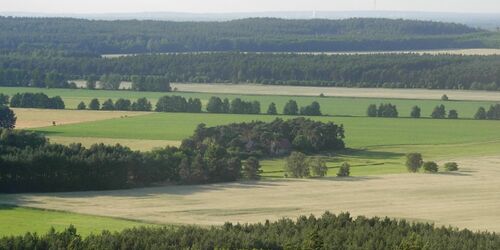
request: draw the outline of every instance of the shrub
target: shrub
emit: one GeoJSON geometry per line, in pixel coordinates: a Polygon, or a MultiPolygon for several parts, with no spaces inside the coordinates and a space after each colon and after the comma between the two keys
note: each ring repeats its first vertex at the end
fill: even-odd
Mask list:
{"type": "Polygon", "coordinates": [[[441,98],[442,101],[449,101],[449,99],[447,95],[445,93],[441,98]]]}
{"type": "Polygon", "coordinates": [[[455,162],[448,162],[444,164],[444,169],[447,171],[458,171],[459,167],[458,169],[458,164],[455,162]]]}
{"type": "Polygon", "coordinates": [[[344,162],[340,167],[337,173],[337,176],[340,177],[346,177],[350,176],[350,164],[349,164],[346,162],[344,162]]]}
{"type": "Polygon", "coordinates": [[[450,110],[448,115],[448,119],[458,119],[458,112],[455,110],[450,110]]]}
{"type": "Polygon", "coordinates": [[[418,171],[421,167],[423,163],[422,155],[419,153],[410,153],[406,155],[406,166],[409,172],[413,172],[414,173],[418,171]]]}
{"type": "Polygon", "coordinates": [[[438,172],[438,168],[439,168],[437,164],[438,163],[436,163],[432,161],[428,161],[423,163],[423,167],[424,171],[430,173],[434,173],[438,172]]]}

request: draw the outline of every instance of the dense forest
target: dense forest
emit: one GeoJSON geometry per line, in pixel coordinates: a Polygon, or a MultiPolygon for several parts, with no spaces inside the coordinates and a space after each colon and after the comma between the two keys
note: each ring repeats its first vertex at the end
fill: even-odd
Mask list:
{"type": "Polygon", "coordinates": [[[361,216],[353,219],[349,213],[343,213],[336,215],[326,212],[321,217],[307,216],[301,216],[295,221],[288,219],[282,219],[275,222],[269,222],[254,224],[235,224],[227,223],[222,226],[204,227],[190,226],[135,228],[113,233],[107,231],[84,238],[77,234],[77,229],[71,226],[63,232],[50,231],[45,235],[40,235],[29,233],[23,236],[4,237],[0,239],[0,249],[37,249],[41,250],[50,249],[347,249],[392,249],[411,250],[416,249],[470,250],[474,249],[495,250],[500,246],[500,236],[493,233],[475,233],[468,230],[461,230],[436,226],[426,223],[411,223],[404,220],[397,220],[386,218],[368,218],[361,216]]]}
{"type": "Polygon", "coordinates": [[[57,75],[63,75],[65,79],[84,79],[97,75],[118,75],[124,80],[146,79],[135,75],[147,75],[162,76],[163,82],[186,82],[207,83],[212,82],[235,83],[253,83],[316,86],[366,87],[409,88],[500,90],[500,56],[419,55],[415,54],[353,55],[318,55],[286,54],[230,53],[210,53],[132,56],[111,59],[80,57],[59,57],[12,55],[0,55],[0,86],[55,86],[46,84],[45,78],[39,78],[40,72],[50,72],[57,75]]]}
{"type": "Polygon", "coordinates": [[[270,18],[255,18],[221,22],[182,22],[129,20],[115,21],[105,21],[63,18],[32,18],[0,17],[0,53],[16,51],[26,53],[44,51],[74,55],[96,56],[102,54],[167,52],[220,51],[274,52],[283,51],[289,52],[322,51],[410,50],[429,49],[485,47],[483,39],[493,35],[484,31],[458,24],[424,21],[359,18],[340,20],[325,20],[321,19],[305,20],[289,20],[270,18]]]}

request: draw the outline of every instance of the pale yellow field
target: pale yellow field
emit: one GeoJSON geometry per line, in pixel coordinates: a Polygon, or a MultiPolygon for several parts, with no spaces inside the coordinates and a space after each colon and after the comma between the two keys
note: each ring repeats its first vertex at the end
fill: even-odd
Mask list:
{"type": "Polygon", "coordinates": [[[115,191],[63,193],[51,194],[21,194],[0,196],[0,202],[24,206],[61,210],[87,214],[136,219],[150,222],[174,224],[179,223],[208,225],[226,222],[262,222],[266,219],[276,220],[284,216],[291,217],[312,213],[318,215],[327,210],[337,213],[349,210],[353,215],[380,216],[434,222],[439,225],[451,225],[456,227],[500,232],[500,157],[483,157],[459,160],[461,171],[456,173],[424,174],[405,174],[341,179],[337,178],[296,180],[276,180],[193,186],[173,186],[115,191]]]}
{"type": "Polygon", "coordinates": [[[113,111],[100,111],[78,110],[59,110],[39,109],[35,109],[13,108],[17,118],[16,128],[23,129],[52,126],[54,121],[58,125],[72,124],[77,123],[124,117],[127,116],[136,116],[150,114],[147,112],[113,111]]]}
{"type": "Polygon", "coordinates": [[[144,151],[149,151],[155,148],[162,148],[168,146],[180,146],[181,141],[160,140],[147,140],[127,139],[105,138],[79,137],[49,136],[50,142],[62,144],[67,145],[74,143],[81,143],[83,146],[88,147],[94,144],[98,143],[102,143],[108,145],[113,145],[118,144],[126,146],[133,150],[144,151]]]}
{"type": "Polygon", "coordinates": [[[266,85],[254,84],[194,84],[176,83],[170,85],[178,91],[185,92],[224,93],[227,94],[239,94],[243,93],[247,94],[270,95],[310,96],[318,96],[322,93],[327,96],[340,97],[354,97],[377,98],[421,99],[430,100],[439,100],[445,93],[451,100],[465,100],[488,101],[500,101],[500,94],[497,92],[461,90],[438,90],[416,89],[396,89],[374,88],[353,88],[331,87],[313,87],[291,86],[266,85]]]}

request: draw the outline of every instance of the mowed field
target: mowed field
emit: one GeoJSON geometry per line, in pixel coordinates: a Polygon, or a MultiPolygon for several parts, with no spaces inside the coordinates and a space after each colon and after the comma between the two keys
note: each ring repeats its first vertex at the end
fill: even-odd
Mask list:
{"type": "Polygon", "coordinates": [[[134,219],[157,223],[219,225],[227,221],[236,222],[263,222],[267,219],[274,220],[284,217],[294,218],[299,215],[320,214],[327,210],[336,213],[348,211],[354,215],[377,216],[385,216],[416,221],[434,222],[439,225],[467,228],[473,230],[500,232],[500,181],[500,157],[488,157],[469,159],[457,159],[462,171],[455,173],[427,174],[404,174],[363,177],[312,179],[295,180],[289,179],[192,186],[173,186],[116,191],[4,195],[0,197],[3,202],[25,206],[69,211],[77,213],[134,219]]]}
{"type": "MultiPolygon", "coordinates": [[[[239,89],[248,87],[256,89],[265,89],[269,86],[247,85],[213,85],[217,88],[212,90],[224,92],[224,89],[234,89],[248,95],[234,94],[187,92],[180,92],[160,93],[154,92],[116,91],[73,89],[50,89],[28,88],[16,88],[0,87],[0,92],[11,96],[20,92],[43,92],[50,96],[61,96],[65,102],[67,109],[76,109],[77,105],[83,100],[87,105],[92,98],[97,98],[102,102],[109,98],[116,100],[122,98],[133,100],[143,97],[148,98],[154,106],[159,97],[167,95],[178,95],[186,97],[200,98],[205,106],[211,96],[233,99],[238,97],[248,101],[259,101],[261,105],[261,112],[265,113],[269,104],[273,101],[277,106],[278,112],[282,112],[285,103],[292,99],[296,100],[301,107],[316,101],[320,103],[323,114],[339,116],[366,116],[366,109],[370,104],[391,103],[397,105],[400,117],[409,117],[412,107],[418,105],[422,110],[422,117],[429,117],[436,105],[444,104],[448,109],[457,109],[460,118],[472,118],[480,106],[487,108],[492,104],[500,102],[500,96],[495,92],[465,92],[475,97],[476,101],[458,101],[461,99],[450,91],[442,91],[431,94],[425,93],[413,96],[413,99],[393,99],[399,95],[403,95],[404,89],[399,93],[394,93],[392,98],[376,98],[356,97],[356,95],[363,96],[363,93],[375,93],[393,90],[379,89],[348,89],[355,97],[334,97],[328,95],[324,98],[320,98],[318,93],[313,96],[300,96],[299,92],[308,93],[299,87],[288,87],[272,86],[280,89],[270,91],[281,95],[259,94],[252,94],[252,89],[239,89]],[[447,94],[452,101],[443,102],[440,99],[443,94],[447,94]],[[279,92],[285,88],[298,88],[291,93],[279,92]]],[[[191,91],[202,91],[206,87],[212,85],[185,85],[192,86],[191,91]]],[[[317,91],[313,86],[308,88],[317,91]]]]}

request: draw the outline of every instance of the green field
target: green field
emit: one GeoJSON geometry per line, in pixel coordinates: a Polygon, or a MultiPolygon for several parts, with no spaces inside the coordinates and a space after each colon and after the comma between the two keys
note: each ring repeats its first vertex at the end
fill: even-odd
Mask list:
{"type": "MultiPolygon", "coordinates": [[[[498,154],[500,146],[500,121],[450,120],[397,118],[339,117],[313,117],[313,119],[324,121],[332,121],[345,126],[346,134],[345,142],[349,149],[344,152],[328,153],[323,154],[331,170],[329,174],[333,174],[343,161],[348,161],[353,165],[352,174],[356,176],[405,172],[404,161],[404,154],[411,152],[422,152],[427,159],[439,160],[461,156],[476,156],[498,154]]],[[[35,130],[50,136],[71,137],[81,137],[162,140],[181,140],[190,136],[198,124],[204,123],[210,126],[255,120],[270,121],[275,116],[259,115],[204,114],[170,113],[156,113],[144,116],[113,119],[62,126],[40,128],[35,130]]],[[[283,159],[270,159],[262,161],[264,176],[273,177],[283,177],[283,159]]],[[[288,116],[277,116],[286,119],[293,118],[288,116]]]]}
{"type": "Polygon", "coordinates": [[[60,212],[36,209],[0,205],[0,236],[23,235],[28,231],[33,233],[44,234],[52,227],[58,231],[65,230],[68,226],[73,225],[77,228],[79,234],[83,236],[99,233],[104,230],[113,231],[120,231],[127,228],[152,225],[133,221],[104,217],[84,215],[64,212],[60,212]]]}
{"type": "MultiPolygon", "coordinates": [[[[217,94],[205,93],[180,92],[168,93],[123,91],[92,90],[80,89],[51,89],[29,88],[18,88],[0,87],[0,93],[11,95],[21,92],[43,92],[50,96],[61,96],[65,102],[68,109],[76,109],[79,102],[83,101],[87,103],[93,98],[99,98],[102,102],[109,98],[115,100],[119,98],[124,98],[133,100],[143,97],[147,97],[154,104],[159,97],[166,95],[180,95],[188,98],[193,97],[200,98],[205,105],[211,96],[217,96],[231,99],[239,97],[245,100],[256,100],[261,102],[261,111],[264,113],[271,102],[277,103],[278,112],[281,112],[286,102],[291,99],[296,100],[300,106],[307,105],[316,100],[320,103],[323,113],[327,115],[344,116],[366,116],[366,110],[369,104],[389,103],[397,105],[399,113],[401,117],[408,117],[413,106],[418,105],[422,110],[422,117],[428,117],[436,105],[444,104],[448,109],[456,109],[461,118],[472,118],[477,110],[480,106],[487,107],[494,102],[468,101],[449,101],[445,102],[438,100],[384,99],[376,98],[336,97],[321,98],[317,97],[291,96],[251,95],[217,94]]],[[[442,93],[447,93],[444,89],[442,93]]]]}

